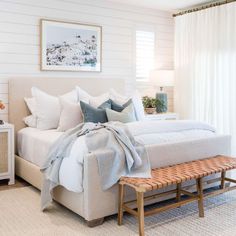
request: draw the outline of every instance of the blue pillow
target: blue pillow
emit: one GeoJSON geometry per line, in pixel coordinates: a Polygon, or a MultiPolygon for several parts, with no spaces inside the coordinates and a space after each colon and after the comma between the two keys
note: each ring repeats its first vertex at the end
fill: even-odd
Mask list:
{"type": "Polygon", "coordinates": [[[121,105],[117,104],[117,103],[110,99],[108,100],[111,104],[111,109],[118,112],[121,112],[132,103],[132,99],[129,99],[125,104],[121,105]]]}
{"type": "Polygon", "coordinates": [[[106,101],[99,106],[98,109],[107,109],[105,108],[111,109],[111,104],[110,99],[106,101]]]}
{"type": "Polygon", "coordinates": [[[111,109],[111,104],[108,100],[102,104],[97,108],[95,108],[92,106],[82,101],[80,101],[80,104],[82,112],[83,112],[84,122],[103,123],[109,122],[107,117],[105,108],[106,109],[107,108],[111,109]]]}

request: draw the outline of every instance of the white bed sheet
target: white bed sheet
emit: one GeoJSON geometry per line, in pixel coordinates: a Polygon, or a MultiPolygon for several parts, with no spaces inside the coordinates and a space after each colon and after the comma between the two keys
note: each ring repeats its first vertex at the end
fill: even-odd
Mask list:
{"type": "MultiPolygon", "coordinates": [[[[36,128],[27,127],[19,131],[17,139],[18,143],[18,152],[21,157],[30,162],[40,167],[43,165],[46,160],[48,151],[50,147],[64,132],[59,132],[55,129],[51,130],[42,131],[36,128]]],[[[151,134],[143,134],[135,136],[135,139],[139,142],[145,145],[153,145],[157,144],[159,145],[169,143],[173,143],[186,141],[191,140],[193,141],[198,139],[214,137],[216,136],[216,134],[207,130],[187,130],[180,132],[175,132],[151,134]]]]}
{"type": "MultiPolygon", "coordinates": [[[[41,131],[41,130],[35,128],[27,127],[19,131],[17,135],[17,142],[18,152],[19,156],[28,161],[36,165],[41,168],[44,164],[47,158],[47,155],[51,145],[64,133],[62,132],[58,132],[56,129],[54,130],[41,131]]],[[[72,154],[67,158],[63,159],[59,173],[59,178],[60,184],[70,191],[77,192],[83,192],[83,186],[82,182],[83,178],[83,167],[78,161],[78,157],[82,158],[86,153],[87,148],[83,144],[84,139],[80,136],[76,141],[77,145],[72,146],[72,154]],[[76,148],[75,152],[73,150],[76,148]]]]}
{"type": "MultiPolygon", "coordinates": [[[[222,145],[228,145],[230,137],[226,136],[218,135],[216,133],[209,130],[200,129],[184,130],[180,132],[172,132],[150,133],[147,128],[147,132],[137,132],[136,126],[140,124],[131,124],[130,130],[133,130],[133,134],[136,140],[142,143],[146,146],[152,168],[154,168],[193,160],[219,154],[227,154],[225,153],[220,153],[222,149],[222,145]]],[[[41,131],[34,128],[24,128],[18,132],[18,151],[19,155],[26,160],[31,162],[40,167],[42,166],[46,159],[49,148],[63,133],[55,130],[41,131]]],[[[86,149],[84,140],[81,136],[72,147],[70,158],[64,158],[61,166],[59,175],[60,177],[60,184],[70,191],[77,192],[83,192],[83,166],[79,163],[83,163],[83,158],[86,153],[86,149]]]]}
{"type": "Polygon", "coordinates": [[[47,157],[47,154],[50,147],[63,133],[64,132],[59,132],[55,129],[56,130],[50,130],[42,131],[36,128],[27,127],[20,130],[17,135],[17,147],[19,156],[32,163],[40,167],[43,165],[47,157]]]}

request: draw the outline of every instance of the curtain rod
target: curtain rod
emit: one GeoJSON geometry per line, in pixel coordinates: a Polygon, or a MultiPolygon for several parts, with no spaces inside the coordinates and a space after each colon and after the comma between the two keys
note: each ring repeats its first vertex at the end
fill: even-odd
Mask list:
{"type": "Polygon", "coordinates": [[[226,1],[222,1],[209,4],[198,7],[197,7],[191,9],[182,11],[178,13],[171,15],[174,17],[180,16],[186,14],[194,12],[199,11],[213,7],[215,7],[229,3],[236,2],[236,0],[224,0],[226,1]]]}

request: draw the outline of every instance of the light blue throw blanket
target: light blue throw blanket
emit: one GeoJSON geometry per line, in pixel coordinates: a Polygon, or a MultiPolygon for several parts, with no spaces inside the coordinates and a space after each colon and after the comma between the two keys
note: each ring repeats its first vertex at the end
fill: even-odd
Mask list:
{"type": "Polygon", "coordinates": [[[70,156],[70,152],[73,145],[78,137],[84,136],[88,151],[90,153],[94,154],[98,162],[99,174],[101,178],[101,185],[103,190],[106,190],[116,184],[122,175],[123,176],[150,178],[151,176],[151,170],[148,156],[144,146],[136,142],[125,124],[118,122],[110,122],[105,124],[85,123],[81,124],[63,134],[50,149],[47,160],[41,170],[44,174],[44,181],[41,194],[41,206],[43,211],[52,200],[51,192],[56,186],[60,185],[59,178],[59,172],[61,164],[64,158],[70,156]]]}

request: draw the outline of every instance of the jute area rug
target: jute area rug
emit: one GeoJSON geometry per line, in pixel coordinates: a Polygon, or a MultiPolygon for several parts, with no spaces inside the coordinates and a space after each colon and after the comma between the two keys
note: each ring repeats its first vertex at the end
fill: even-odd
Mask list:
{"type": "MultiPolygon", "coordinates": [[[[76,235],[81,236],[120,236],[138,235],[138,225],[136,219],[128,214],[124,215],[124,223],[121,227],[117,225],[117,215],[107,217],[103,225],[93,228],[88,228],[82,218],[58,204],[54,203],[50,210],[45,213],[40,212],[40,193],[32,187],[24,187],[10,190],[5,190],[0,192],[0,236],[61,236],[72,236],[76,235]]],[[[179,208],[146,218],[145,223],[145,229],[146,235],[175,236],[225,236],[229,235],[232,236],[236,235],[236,190],[216,197],[205,199],[205,218],[199,218],[197,204],[192,203],[179,208]]]]}

